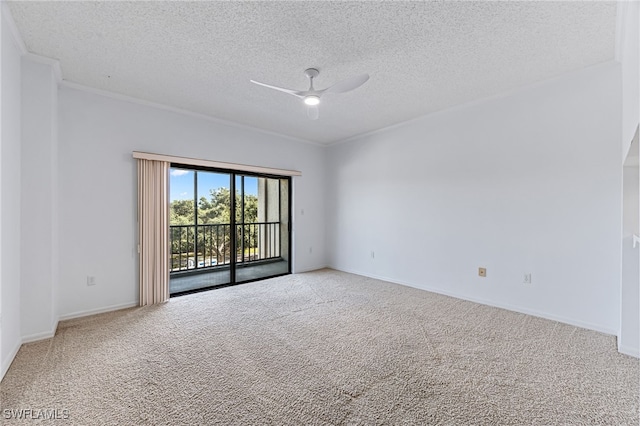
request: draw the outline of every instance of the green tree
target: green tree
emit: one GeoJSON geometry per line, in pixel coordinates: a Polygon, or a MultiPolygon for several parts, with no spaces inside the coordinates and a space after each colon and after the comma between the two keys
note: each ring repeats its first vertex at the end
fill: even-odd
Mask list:
{"type": "Polygon", "coordinates": [[[192,200],[174,200],[170,205],[170,225],[186,225],[194,223],[194,205],[192,200]]]}
{"type": "MultiPolygon", "coordinates": [[[[229,250],[231,237],[230,216],[230,189],[222,187],[210,190],[210,199],[202,196],[198,201],[198,225],[221,225],[215,228],[207,227],[198,227],[197,239],[199,256],[210,257],[215,257],[218,263],[227,261],[230,255],[229,250]]],[[[172,268],[177,269],[180,256],[183,264],[192,255],[195,248],[194,241],[196,237],[194,227],[189,226],[185,227],[172,229],[171,240],[171,249],[174,258],[172,268]],[[182,253],[182,256],[176,255],[182,253]]],[[[237,192],[235,197],[236,207],[236,242],[238,254],[242,254],[242,248],[248,249],[257,247],[258,235],[258,226],[242,226],[242,199],[237,192]]],[[[170,205],[170,225],[194,225],[195,212],[193,200],[174,200],[170,205]]],[[[255,195],[245,194],[244,201],[244,224],[257,223],[258,199],[255,195]]]]}

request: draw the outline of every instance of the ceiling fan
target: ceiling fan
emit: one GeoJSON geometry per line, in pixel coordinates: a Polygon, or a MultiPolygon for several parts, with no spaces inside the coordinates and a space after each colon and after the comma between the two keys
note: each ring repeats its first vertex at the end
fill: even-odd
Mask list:
{"type": "Polygon", "coordinates": [[[319,118],[319,112],[318,108],[322,95],[326,93],[344,93],[356,89],[366,82],[369,78],[369,74],[362,74],[339,82],[325,89],[318,90],[313,87],[313,79],[319,75],[319,71],[314,68],[310,68],[303,71],[310,81],[310,86],[308,90],[304,91],[293,90],[267,84],[253,80],[250,80],[252,83],[283,92],[297,97],[303,100],[304,104],[307,105],[307,114],[310,119],[315,120],[319,118]]]}

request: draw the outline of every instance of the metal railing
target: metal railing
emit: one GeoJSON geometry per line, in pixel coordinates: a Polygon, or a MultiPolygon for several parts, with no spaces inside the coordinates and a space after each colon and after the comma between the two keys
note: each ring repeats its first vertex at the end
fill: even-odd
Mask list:
{"type": "MultiPolygon", "coordinates": [[[[221,267],[230,264],[232,259],[231,240],[231,224],[216,224],[192,225],[171,225],[169,234],[170,252],[170,271],[174,272],[221,267]]],[[[257,222],[255,223],[240,223],[235,225],[235,264],[278,258],[281,256],[280,245],[280,222],[257,222]]]]}

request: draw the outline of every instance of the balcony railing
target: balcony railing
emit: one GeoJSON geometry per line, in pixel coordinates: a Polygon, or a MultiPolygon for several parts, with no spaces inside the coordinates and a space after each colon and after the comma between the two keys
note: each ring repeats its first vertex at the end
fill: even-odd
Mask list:
{"type": "MultiPolygon", "coordinates": [[[[233,256],[231,250],[231,224],[207,224],[205,225],[170,225],[170,271],[174,272],[223,267],[230,264],[233,256]]],[[[235,259],[237,264],[279,258],[281,257],[280,240],[280,222],[257,222],[235,224],[235,259]]]]}

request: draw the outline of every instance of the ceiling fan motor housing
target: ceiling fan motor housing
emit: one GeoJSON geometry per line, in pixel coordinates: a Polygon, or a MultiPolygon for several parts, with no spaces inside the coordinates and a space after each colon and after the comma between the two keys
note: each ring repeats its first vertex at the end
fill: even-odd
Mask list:
{"type": "Polygon", "coordinates": [[[307,77],[311,79],[316,77],[319,75],[319,71],[317,69],[313,68],[308,68],[310,69],[306,69],[304,73],[307,77]]]}

